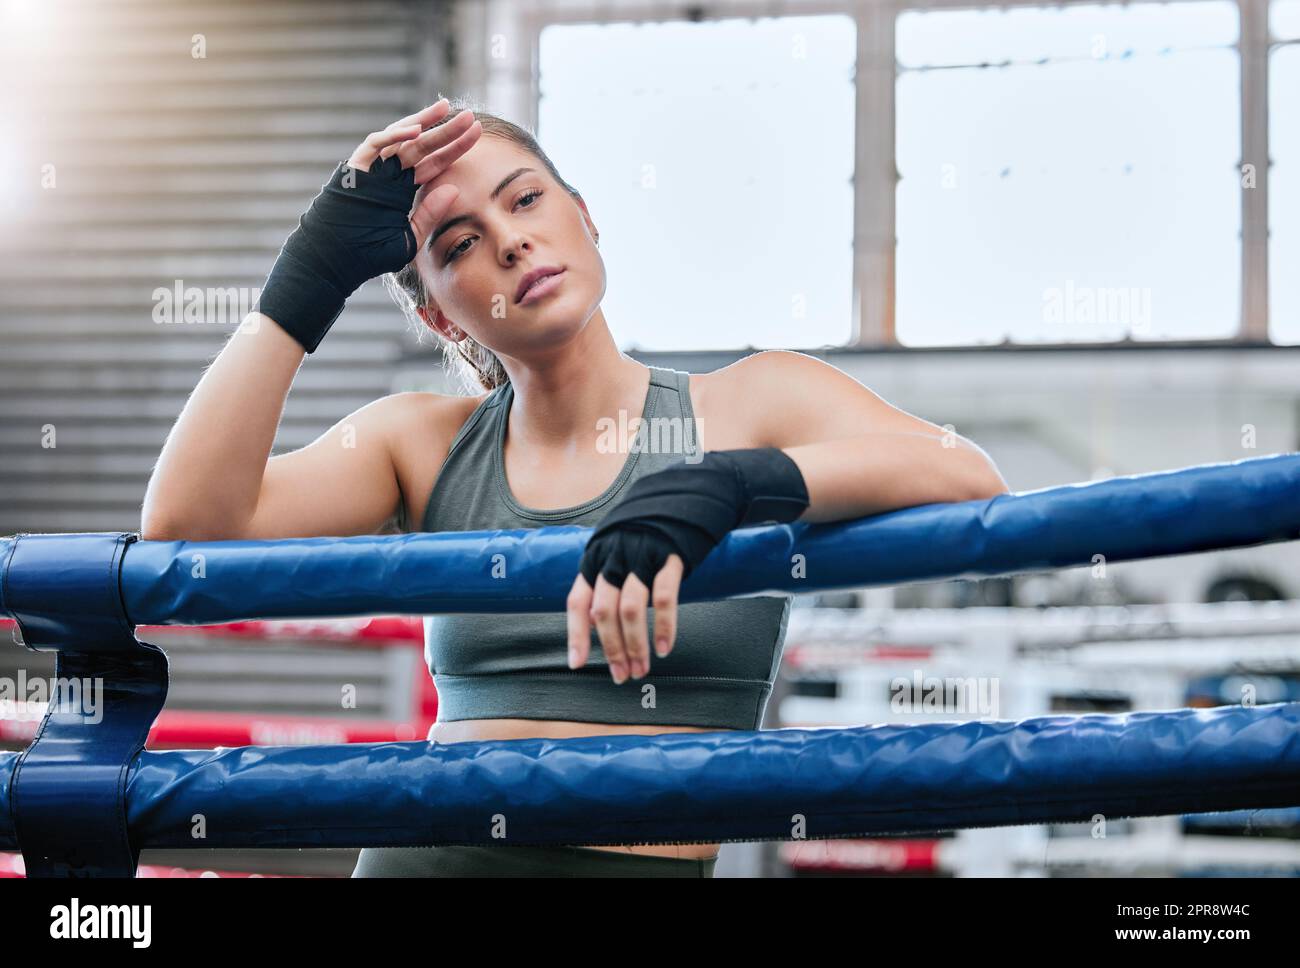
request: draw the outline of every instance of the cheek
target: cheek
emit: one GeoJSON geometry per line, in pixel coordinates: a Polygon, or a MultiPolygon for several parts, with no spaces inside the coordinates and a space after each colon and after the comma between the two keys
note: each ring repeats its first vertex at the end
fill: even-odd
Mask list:
{"type": "Polygon", "coordinates": [[[584,267],[583,278],[584,283],[591,288],[594,301],[599,302],[606,292],[607,276],[605,264],[598,250],[593,249],[583,260],[584,267]]]}
{"type": "Polygon", "coordinates": [[[453,319],[477,320],[490,315],[493,307],[493,298],[497,295],[493,281],[485,273],[477,272],[470,266],[458,266],[454,264],[439,274],[438,288],[439,304],[447,315],[453,319]]]}
{"type": "Polygon", "coordinates": [[[499,278],[481,278],[475,283],[462,284],[456,296],[463,318],[486,334],[503,325],[509,320],[514,311],[513,290],[505,289],[499,278]]]}

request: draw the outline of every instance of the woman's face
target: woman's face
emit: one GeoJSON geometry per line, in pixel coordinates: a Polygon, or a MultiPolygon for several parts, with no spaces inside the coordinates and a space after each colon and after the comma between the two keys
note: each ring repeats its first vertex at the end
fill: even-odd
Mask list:
{"type": "Polygon", "coordinates": [[[430,299],[425,319],[453,340],[457,328],[499,355],[516,357],[530,349],[558,345],[579,332],[599,306],[606,287],[605,267],[594,242],[595,230],[583,206],[557,184],[537,158],[507,140],[484,134],[469,151],[429,184],[430,190],[444,184],[455,184],[460,193],[415,260],[430,299]],[[545,294],[520,303],[517,290],[527,272],[551,265],[565,270],[545,294]]]}

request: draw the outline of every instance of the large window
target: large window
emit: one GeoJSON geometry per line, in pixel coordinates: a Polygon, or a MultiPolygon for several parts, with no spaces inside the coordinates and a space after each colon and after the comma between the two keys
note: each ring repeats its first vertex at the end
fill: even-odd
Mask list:
{"type": "Polygon", "coordinates": [[[1275,343],[1300,344],[1300,42],[1300,0],[1280,0],[1272,5],[1270,28],[1274,40],[1291,42],[1276,46],[1271,53],[1269,109],[1270,113],[1270,155],[1273,161],[1269,183],[1270,235],[1269,279],[1270,283],[1270,337],[1275,343]]]}
{"type": "Polygon", "coordinates": [[[901,177],[897,194],[896,330],[904,345],[1041,342],[1225,338],[1239,328],[1241,272],[1240,94],[1237,7],[1224,1],[902,13],[897,20],[896,156],[901,177]]]}
{"type": "Polygon", "coordinates": [[[621,348],[676,349],[842,345],[851,337],[853,283],[854,21],[846,15],[684,23],[547,26],[540,34],[538,136],[563,176],[582,193],[599,231],[610,283],[602,306],[621,348]]]}
{"type": "MultiPolygon", "coordinates": [[[[1271,341],[1300,345],[1300,0],[1186,0],[1109,3],[1009,0],[1009,6],[964,8],[907,0],[887,6],[843,0],[843,15],[544,25],[538,39],[537,129],[563,171],[583,192],[599,225],[611,283],[604,305],[622,347],[693,349],[837,345],[850,341],[855,319],[866,343],[882,339],[908,346],[1195,341],[1261,336],[1265,311],[1271,341]],[[1256,181],[1267,186],[1268,213],[1251,192],[1256,181]],[[1268,94],[1242,82],[1261,78],[1267,56],[1268,94]],[[1270,165],[1259,172],[1266,136],[1270,165]],[[1259,19],[1268,10],[1268,45],[1259,19]]],[[[729,4],[722,1],[707,15],[726,18],[729,4]]]]}

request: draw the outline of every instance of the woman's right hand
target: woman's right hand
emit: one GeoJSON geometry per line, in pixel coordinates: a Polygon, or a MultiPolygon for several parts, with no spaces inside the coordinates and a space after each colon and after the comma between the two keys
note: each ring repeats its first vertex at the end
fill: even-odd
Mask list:
{"type": "Polygon", "coordinates": [[[287,239],[262,289],[257,309],[292,335],[309,354],[314,351],[342,310],[346,300],[364,281],[407,265],[460,193],[453,185],[429,191],[427,185],[475,144],[483,129],[467,109],[438,127],[425,129],[445,117],[451,106],[443,99],[368,136],[335,171],[287,239]]]}

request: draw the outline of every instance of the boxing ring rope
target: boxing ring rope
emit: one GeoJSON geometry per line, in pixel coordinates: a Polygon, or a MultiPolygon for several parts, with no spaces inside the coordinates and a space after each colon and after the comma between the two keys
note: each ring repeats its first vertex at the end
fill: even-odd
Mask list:
{"type": "MultiPolygon", "coordinates": [[[[21,535],[0,540],[0,608],[15,617],[27,648],[57,652],[58,679],[102,678],[106,695],[102,721],[90,725],[57,695],[30,748],[0,756],[0,848],[21,847],[31,876],[130,876],[143,847],[342,847],[447,844],[601,844],[815,839],[979,827],[1300,805],[1300,703],[975,722],[432,744],[423,742],[167,751],[143,751],[144,737],[166,698],[166,657],[134,636],[135,625],[204,624],[253,619],[405,613],[562,611],[590,529],[566,526],[531,530],[220,542],[144,542],[132,533],[21,535]]],[[[680,602],[1010,574],[1300,539],[1300,454],[1280,454],[892,512],[853,521],[743,529],[730,534],[681,587],[680,602]]]]}

